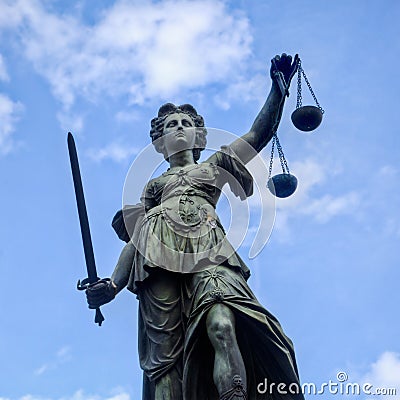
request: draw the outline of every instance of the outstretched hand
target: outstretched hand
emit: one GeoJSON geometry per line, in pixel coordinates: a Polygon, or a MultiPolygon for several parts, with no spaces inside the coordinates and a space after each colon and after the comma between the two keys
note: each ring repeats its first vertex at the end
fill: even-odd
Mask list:
{"type": "Polygon", "coordinates": [[[286,84],[286,88],[289,88],[292,79],[297,70],[299,57],[297,53],[292,62],[292,56],[283,53],[281,56],[277,55],[271,60],[271,65],[270,74],[272,79],[274,80],[276,79],[275,75],[276,71],[282,72],[286,84]]]}

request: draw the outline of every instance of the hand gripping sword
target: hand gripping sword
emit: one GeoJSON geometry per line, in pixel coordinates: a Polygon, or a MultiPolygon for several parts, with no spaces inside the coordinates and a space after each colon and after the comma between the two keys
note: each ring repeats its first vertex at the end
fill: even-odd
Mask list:
{"type": "MultiPolygon", "coordinates": [[[[78,212],[81,231],[86,264],[88,277],[82,281],[78,280],[77,287],[78,290],[86,290],[91,285],[100,280],[97,274],[91,237],[85,201],[79,165],[75,143],[72,135],[69,131],[67,141],[74,186],[78,212]]],[[[96,308],[95,321],[100,327],[104,319],[104,318],[99,308],[96,308]]]]}

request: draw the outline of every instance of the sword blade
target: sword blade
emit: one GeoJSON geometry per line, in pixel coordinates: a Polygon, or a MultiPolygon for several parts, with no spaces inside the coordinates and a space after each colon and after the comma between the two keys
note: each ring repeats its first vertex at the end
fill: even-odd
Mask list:
{"type": "Polygon", "coordinates": [[[79,219],[83,244],[88,277],[88,283],[93,283],[99,280],[97,274],[93,249],[87,212],[83,189],[77,153],[74,139],[71,133],[69,131],[67,141],[74,186],[79,219]]]}

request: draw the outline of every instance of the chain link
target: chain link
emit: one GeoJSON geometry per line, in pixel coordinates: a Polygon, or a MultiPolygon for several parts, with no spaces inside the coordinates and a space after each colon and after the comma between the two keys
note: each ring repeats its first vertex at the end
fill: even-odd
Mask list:
{"type": "Polygon", "coordinates": [[[281,165],[283,173],[290,173],[289,170],[287,162],[284,156],[283,150],[280,144],[278,137],[276,135],[276,145],[278,152],[281,165]]]}
{"type": "Polygon", "coordinates": [[[308,79],[301,65],[301,61],[299,58],[298,63],[298,67],[297,88],[297,100],[296,109],[302,106],[302,96],[301,79],[301,75],[303,76],[305,81],[312,96],[317,106],[320,110],[322,114],[324,114],[324,110],[319,103],[314,92],[308,79]]]}
{"type": "Polygon", "coordinates": [[[291,174],[290,173],[289,168],[283,152],[283,150],[280,143],[276,133],[274,133],[272,142],[271,157],[270,155],[269,172],[268,179],[271,177],[273,164],[274,154],[275,144],[277,149],[283,173],[291,174]]]}
{"type": "Polygon", "coordinates": [[[276,133],[274,133],[273,137],[271,153],[269,166],[269,170],[268,179],[271,177],[272,173],[273,161],[274,155],[274,151],[276,139],[276,133]]]}
{"type": "Polygon", "coordinates": [[[301,61],[302,60],[298,59],[297,76],[297,100],[296,109],[301,107],[302,105],[302,95],[301,78],[301,69],[302,71],[301,65],[301,61]]]}
{"type": "Polygon", "coordinates": [[[317,106],[320,110],[323,115],[324,111],[320,104],[319,103],[314,93],[313,89],[312,89],[307,77],[303,69],[301,67],[301,71],[307,85],[314,100],[317,106]]]}

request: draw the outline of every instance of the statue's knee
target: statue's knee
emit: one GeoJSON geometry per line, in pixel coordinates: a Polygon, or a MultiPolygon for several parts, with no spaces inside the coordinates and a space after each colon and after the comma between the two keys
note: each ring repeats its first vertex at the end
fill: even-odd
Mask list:
{"type": "Polygon", "coordinates": [[[208,334],[211,340],[226,342],[230,342],[235,336],[235,331],[234,316],[231,310],[225,306],[220,306],[214,308],[210,310],[207,320],[207,328],[208,334]]]}

